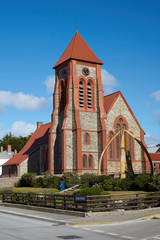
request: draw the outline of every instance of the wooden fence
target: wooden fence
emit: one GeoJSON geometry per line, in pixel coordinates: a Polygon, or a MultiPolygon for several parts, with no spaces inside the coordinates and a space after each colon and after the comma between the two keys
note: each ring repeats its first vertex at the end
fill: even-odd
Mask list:
{"type": "Polygon", "coordinates": [[[160,207],[160,192],[140,193],[123,194],[109,195],[83,196],[63,195],[44,194],[26,193],[17,193],[3,192],[2,195],[2,201],[5,203],[11,203],[37,206],[54,208],[57,209],[71,210],[87,212],[89,211],[96,212],[100,211],[102,212],[109,211],[113,211],[119,209],[127,210],[140,209],[144,209],[150,207],[160,207]]]}

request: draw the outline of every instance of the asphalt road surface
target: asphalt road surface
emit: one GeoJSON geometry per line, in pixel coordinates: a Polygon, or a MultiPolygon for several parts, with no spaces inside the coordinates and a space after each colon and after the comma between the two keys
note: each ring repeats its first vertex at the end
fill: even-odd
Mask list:
{"type": "Polygon", "coordinates": [[[158,217],[148,219],[138,220],[109,224],[83,225],[77,225],[73,226],[61,224],[62,223],[44,221],[30,218],[3,213],[0,213],[0,240],[51,240],[72,239],[101,240],[106,239],[104,240],[129,239],[146,240],[160,239],[160,218],[158,217]]]}
{"type": "MultiPolygon", "coordinates": [[[[160,239],[160,218],[158,217],[154,217],[154,218],[138,220],[134,220],[130,221],[115,223],[111,224],[91,225],[75,225],[74,227],[77,229],[82,229],[87,231],[90,232],[90,231],[106,235],[107,237],[111,236],[110,237],[109,239],[113,239],[111,237],[115,236],[115,239],[124,239],[143,240],[151,240],[160,239]]],[[[101,239],[101,236],[98,238],[101,239]]]]}

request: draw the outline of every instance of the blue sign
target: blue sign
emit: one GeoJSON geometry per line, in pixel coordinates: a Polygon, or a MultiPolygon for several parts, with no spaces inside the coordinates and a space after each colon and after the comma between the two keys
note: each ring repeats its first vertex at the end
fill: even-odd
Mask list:
{"type": "Polygon", "coordinates": [[[75,200],[78,201],[86,201],[86,197],[84,196],[75,196],[75,200]]]}

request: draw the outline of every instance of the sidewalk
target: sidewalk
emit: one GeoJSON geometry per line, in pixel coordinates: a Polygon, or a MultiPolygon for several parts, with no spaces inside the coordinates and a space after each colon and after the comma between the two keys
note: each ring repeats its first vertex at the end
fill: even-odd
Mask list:
{"type": "MultiPolygon", "coordinates": [[[[97,216],[94,212],[94,217],[92,213],[91,215],[92,217],[73,216],[67,214],[72,214],[72,212],[70,211],[64,211],[64,213],[62,209],[59,213],[47,212],[45,212],[46,209],[34,207],[28,207],[31,209],[25,209],[25,206],[20,206],[16,207],[10,204],[9,203],[6,207],[2,202],[0,205],[0,212],[8,214],[12,214],[25,217],[42,220],[43,221],[47,221],[56,223],[61,224],[77,225],[104,224],[111,224],[111,223],[127,221],[139,219],[158,217],[159,216],[160,218],[160,208],[152,208],[143,210],[127,211],[120,211],[108,212],[106,216],[104,213],[98,213],[97,216]]],[[[47,210],[47,211],[51,211],[51,209],[47,209],[47,210]]]]}

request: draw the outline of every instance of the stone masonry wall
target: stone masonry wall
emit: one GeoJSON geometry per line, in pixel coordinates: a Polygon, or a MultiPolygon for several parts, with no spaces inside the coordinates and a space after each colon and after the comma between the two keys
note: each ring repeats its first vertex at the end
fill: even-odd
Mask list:
{"type": "Polygon", "coordinates": [[[27,159],[23,161],[20,165],[20,176],[24,175],[23,174],[28,172],[28,157],[27,159]]]}
{"type": "MultiPolygon", "coordinates": [[[[110,112],[108,113],[106,122],[107,134],[108,136],[109,131],[113,131],[115,134],[114,123],[115,119],[120,115],[121,115],[125,118],[128,123],[128,130],[132,132],[136,137],[140,138],[140,129],[138,125],[130,112],[124,101],[120,95],[117,100],[113,106],[110,112]]],[[[135,143],[134,141],[135,147],[135,160],[138,162],[133,162],[133,168],[135,172],[141,172],[142,170],[142,164],[141,159],[142,161],[142,155],[141,148],[136,141],[135,143]]],[[[112,161],[108,161],[108,171],[109,173],[113,172],[117,172],[116,173],[120,171],[120,163],[112,161]]]]}
{"type": "Polygon", "coordinates": [[[34,172],[38,174],[40,174],[40,149],[39,149],[31,155],[28,160],[28,172],[34,172]]]}
{"type": "Polygon", "coordinates": [[[0,178],[0,189],[8,187],[12,187],[16,184],[14,183],[17,183],[19,179],[19,177],[9,177],[11,178],[7,177],[8,178],[3,177],[5,178],[0,178]]]}
{"type": "MultiPolygon", "coordinates": [[[[83,79],[87,79],[91,78],[94,82],[94,96],[95,111],[83,111],[83,110],[79,112],[80,114],[80,120],[82,133],[81,131],[82,152],[82,156],[84,154],[86,154],[88,157],[90,153],[93,157],[94,161],[94,169],[97,169],[98,167],[98,161],[101,149],[101,146],[99,149],[99,144],[101,145],[102,143],[100,137],[101,135],[98,136],[98,131],[101,130],[99,116],[99,110],[97,106],[97,85],[96,72],[96,68],[92,66],[83,65],[77,64],[76,68],[77,72],[77,78],[78,80],[81,76],[83,79]],[[82,75],[82,70],[85,66],[86,67],[88,68],[90,73],[89,76],[86,77],[82,75]],[[90,138],[90,144],[85,144],[85,140],[84,137],[87,131],[88,134],[89,132],[90,138]]],[[[87,172],[91,170],[83,170],[83,172],[87,172]]]]}

